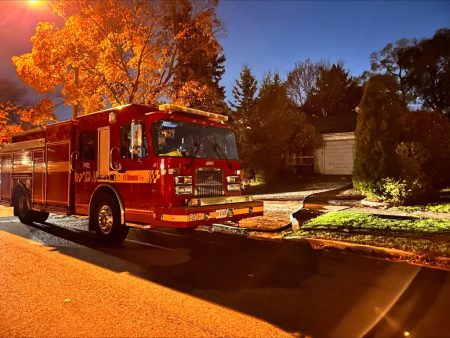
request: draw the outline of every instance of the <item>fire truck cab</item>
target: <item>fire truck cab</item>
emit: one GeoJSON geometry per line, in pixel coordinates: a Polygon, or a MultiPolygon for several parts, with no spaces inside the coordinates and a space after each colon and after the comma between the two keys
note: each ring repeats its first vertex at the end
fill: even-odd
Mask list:
{"type": "Polygon", "coordinates": [[[22,223],[45,222],[50,212],[68,215],[72,214],[89,216],[89,229],[95,231],[101,239],[117,243],[124,241],[130,227],[144,228],[159,227],[189,228],[231,221],[236,222],[244,218],[263,215],[263,203],[241,194],[240,185],[240,167],[233,130],[226,123],[226,116],[169,104],[159,106],[159,108],[131,104],[80,116],[72,120],[57,123],[12,136],[11,141],[0,148],[0,204],[12,207],[22,223]]]}

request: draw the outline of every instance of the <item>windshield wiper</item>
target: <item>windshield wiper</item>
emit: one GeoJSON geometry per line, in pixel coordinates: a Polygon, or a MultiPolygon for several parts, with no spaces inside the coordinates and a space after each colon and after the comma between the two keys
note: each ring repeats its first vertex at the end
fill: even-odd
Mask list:
{"type": "Polygon", "coordinates": [[[187,169],[189,169],[193,163],[195,159],[200,148],[200,145],[197,141],[193,146],[192,150],[193,150],[191,159],[186,168],[187,169]]]}
{"type": "Polygon", "coordinates": [[[214,141],[214,142],[212,145],[213,150],[219,155],[220,159],[225,159],[230,169],[232,169],[232,166],[229,159],[227,157],[223,150],[217,142],[218,141],[214,141]]]}

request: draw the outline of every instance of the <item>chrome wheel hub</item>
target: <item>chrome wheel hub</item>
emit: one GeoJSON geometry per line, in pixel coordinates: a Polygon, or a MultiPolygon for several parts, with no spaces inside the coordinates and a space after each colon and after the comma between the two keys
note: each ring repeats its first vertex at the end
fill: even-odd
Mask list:
{"type": "Polygon", "coordinates": [[[111,232],[113,225],[113,214],[111,209],[108,205],[104,205],[100,208],[98,216],[98,222],[100,230],[105,234],[107,234],[111,232]]]}

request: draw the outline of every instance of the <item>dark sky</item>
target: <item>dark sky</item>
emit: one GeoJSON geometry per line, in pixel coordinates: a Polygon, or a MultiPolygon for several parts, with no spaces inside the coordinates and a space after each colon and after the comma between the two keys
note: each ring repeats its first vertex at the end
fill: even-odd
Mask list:
{"type": "MultiPolygon", "coordinates": [[[[22,84],[15,71],[15,68],[11,60],[12,56],[24,54],[31,51],[31,36],[34,34],[36,25],[39,21],[45,21],[60,22],[61,19],[52,14],[45,3],[31,3],[27,1],[10,1],[0,0],[0,78],[6,78],[22,84]]],[[[29,95],[30,100],[36,100],[36,95],[29,95]]]]}
{"type": "MultiPolygon", "coordinates": [[[[227,33],[220,40],[227,58],[225,75],[221,83],[226,87],[229,98],[233,84],[244,64],[248,64],[258,79],[261,80],[264,72],[270,70],[278,70],[283,77],[293,68],[295,62],[309,58],[315,61],[323,59],[333,63],[341,59],[353,75],[359,75],[370,67],[369,62],[370,53],[381,49],[388,43],[403,38],[419,38],[431,37],[437,29],[450,26],[450,1],[263,1],[234,1],[226,0],[219,3],[218,14],[225,24],[227,33]]],[[[18,80],[11,62],[11,56],[29,52],[31,48],[30,38],[33,34],[37,22],[46,20],[55,21],[56,17],[50,13],[45,3],[31,5],[25,1],[0,1],[0,77],[18,80]]],[[[57,114],[62,118],[67,118],[69,114],[67,109],[57,114]]]]}
{"type": "Polygon", "coordinates": [[[0,71],[1,77],[14,77],[16,73],[11,61],[11,56],[18,55],[31,51],[31,46],[30,37],[34,34],[36,25],[40,21],[54,21],[59,19],[50,12],[45,4],[30,4],[26,1],[8,1],[0,0],[0,71]]]}
{"type": "Polygon", "coordinates": [[[265,71],[278,69],[282,77],[294,67],[295,62],[311,58],[314,62],[322,59],[332,62],[343,60],[347,69],[355,76],[370,68],[370,53],[381,50],[387,43],[403,38],[422,38],[431,37],[437,29],[450,26],[450,1],[222,1],[219,7],[218,13],[225,23],[228,32],[226,37],[221,39],[227,59],[225,75],[222,82],[226,86],[228,95],[243,65],[247,63],[260,81],[265,71]]]}

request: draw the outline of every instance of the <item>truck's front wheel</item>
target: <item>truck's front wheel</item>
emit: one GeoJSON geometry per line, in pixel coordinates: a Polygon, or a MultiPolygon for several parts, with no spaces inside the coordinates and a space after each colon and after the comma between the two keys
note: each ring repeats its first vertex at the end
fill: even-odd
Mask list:
{"type": "Polygon", "coordinates": [[[129,229],[127,226],[121,223],[119,207],[117,201],[109,195],[102,195],[95,203],[91,217],[93,217],[92,221],[97,235],[102,240],[115,244],[121,243],[127,236],[129,229]]]}

